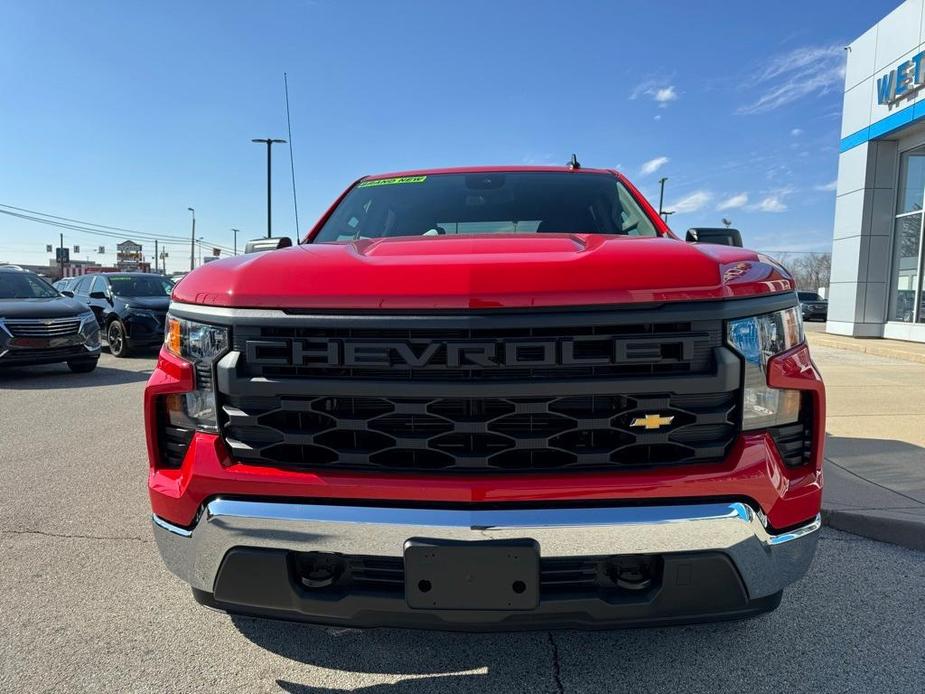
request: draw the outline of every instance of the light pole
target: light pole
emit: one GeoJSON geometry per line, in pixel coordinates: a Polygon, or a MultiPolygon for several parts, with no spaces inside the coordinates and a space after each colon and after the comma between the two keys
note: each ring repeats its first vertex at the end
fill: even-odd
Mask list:
{"type": "Polygon", "coordinates": [[[235,228],[230,229],[234,234],[234,254],[236,257],[237,253],[237,236],[239,232],[239,229],[235,228]]]}
{"type": "Polygon", "coordinates": [[[202,243],[204,239],[204,237],[198,237],[197,241],[199,246],[199,262],[200,268],[203,264],[202,259],[202,243]]]}
{"type": "Polygon", "coordinates": [[[662,215],[663,211],[663,204],[664,190],[665,184],[668,179],[667,177],[663,177],[659,179],[660,188],[659,205],[658,211],[660,216],[662,215]]]}
{"type": "Polygon", "coordinates": [[[255,143],[265,143],[267,146],[267,239],[272,237],[271,229],[271,182],[272,170],[271,172],[272,146],[275,143],[287,143],[284,139],[261,138],[251,139],[255,143]]]}
{"type": "Polygon", "coordinates": [[[195,266],[195,243],[196,239],[195,232],[196,225],[195,212],[194,208],[190,207],[188,209],[192,214],[191,248],[190,265],[191,272],[195,266]]]}
{"type": "Polygon", "coordinates": [[[666,224],[668,223],[668,217],[676,212],[673,210],[666,210],[661,213],[666,224]]]}

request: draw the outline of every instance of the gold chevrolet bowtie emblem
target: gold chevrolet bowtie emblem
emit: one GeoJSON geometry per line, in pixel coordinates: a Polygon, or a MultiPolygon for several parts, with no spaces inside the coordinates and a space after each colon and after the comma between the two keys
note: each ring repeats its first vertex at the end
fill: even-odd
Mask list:
{"type": "Polygon", "coordinates": [[[631,423],[631,427],[643,427],[648,430],[654,430],[671,424],[675,416],[662,416],[658,414],[647,414],[643,417],[638,417],[633,419],[631,423]]]}

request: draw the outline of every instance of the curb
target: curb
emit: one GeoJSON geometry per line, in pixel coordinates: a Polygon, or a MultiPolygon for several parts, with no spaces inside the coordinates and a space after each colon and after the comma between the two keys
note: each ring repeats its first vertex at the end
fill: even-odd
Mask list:
{"type": "Polygon", "coordinates": [[[829,336],[824,333],[814,333],[807,336],[811,344],[831,348],[864,353],[884,357],[925,364],[925,353],[882,344],[883,340],[876,338],[844,338],[829,336]]]}
{"type": "Polygon", "coordinates": [[[824,525],[860,536],[925,552],[925,523],[917,521],[869,513],[822,509],[821,514],[824,525]]]}

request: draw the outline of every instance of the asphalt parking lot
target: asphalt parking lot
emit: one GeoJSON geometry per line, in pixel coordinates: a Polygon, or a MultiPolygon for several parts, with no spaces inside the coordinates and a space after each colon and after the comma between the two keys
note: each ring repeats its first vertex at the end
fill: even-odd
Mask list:
{"type": "MultiPolygon", "coordinates": [[[[95,373],[76,375],[59,365],[0,372],[0,691],[211,692],[321,692],[351,690],[370,692],[573,692],[592,691],[709,692],[735,690],[766,692],[920,691],[925,677],[925,554],[825,529],[811,574],[788,590],[778,611],[750,621],[700,626],[587,633],[569,632],[485,635],[332,629],[228,616],[196,606],[187,587],[163,568],[149,526],[141,396],[154,357],[117,360],[105,353],[95,373]]],[[[817,360],[837,359],[836,350],[819,350],[817,360]]]]}

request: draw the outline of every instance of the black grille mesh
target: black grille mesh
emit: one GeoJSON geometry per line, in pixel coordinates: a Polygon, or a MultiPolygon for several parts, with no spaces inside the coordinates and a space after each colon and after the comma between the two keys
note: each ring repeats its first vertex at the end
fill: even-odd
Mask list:
{"type": "MultiPolygon", "coordinates": [[[[620,557],[588,557],[541,557],[539,566],[540,570],[539,579],[541,593],[550,597],[558,595],[598,595],[620,591],[609,569],[620,557]]],[[[338,593],[348,589],[362,590],[378,593],[404,594],[405,579],[404,560],[400,557],[352,555],[327,555],[343,562],[343,572],[332,577],[330,582],[321,582],[320,586],[313,585],[311,589],[338,593]]],[[[292,565],[298,579],[311,575],[310,569],[317,560],[311,553],[294,553],[292,565]]],[[[660,582],[660,568],[655,571],[655,581],[660,582]]],[[[638,562],[640,557],[636,556],[627,559],[638,562]]]]}
{"type": "Polygon", "coordinates": [[[159,398],[159,404],[157,414],[157,422],[158,450],[160,454],[160,466],[166,468],[180,468],[195,432],[191,429],[174,426],[170,423],[164,398],[159,398]]]}
{"type": "Polygon", "coordinates": [[[235,457],[242,461],[298,467],[371,468],[398,470],[528,470],[679,463],[723,458],[735,436],[735,392],[696,395],[590,396],[527,398],[435,398],[338,397],[224,398],[225,438],[235,457]],[[648,429],[638,421],[655,412],[667,421],[657,429],[648,429]]]}
{"type": "Polygon", "coordinates": [[[717,349],[723,349],[722,320],[690,313],[643,322],[630,312],[538,313],[527,315],[375,318],[375,325],[359,315],[349,323],[305,317],[304,323],[235,326],[231,334],[236,355],[231,372],[219,380],[220,427],[233,456],[242,462],[302,469],[355,469],[464,472],[533,472],[711,461],[723,459],[738,433],[738,389],[718,380],[717,349]],[[488,345],[488,364],[450,357],[452,345],[488,345]],[[375,363],[350,362],[348,355],[360,345],[376,353],[375,363]],[[641,425],[648,414],[662,417],[660,425],[641,425]],[[671,386],[688,378],[676,393],[671,386]]]}

